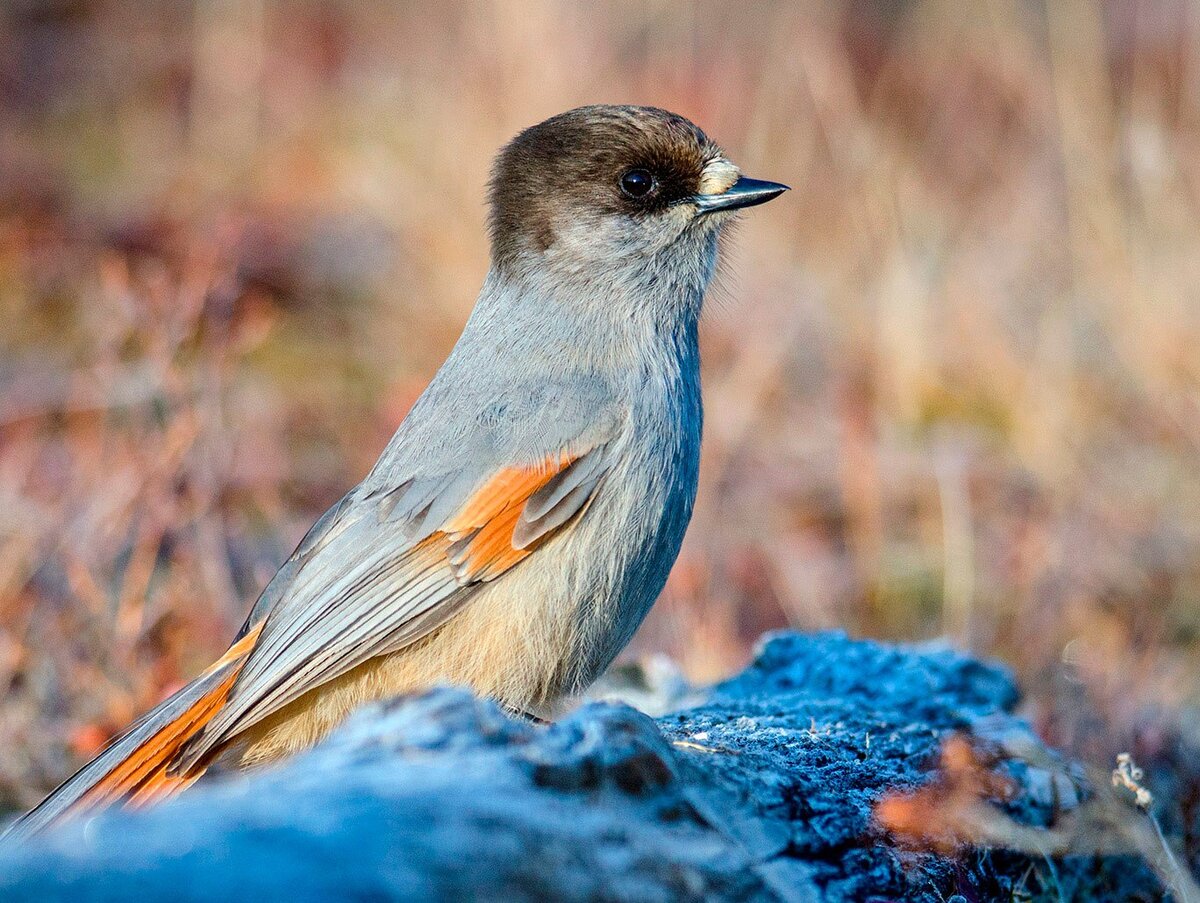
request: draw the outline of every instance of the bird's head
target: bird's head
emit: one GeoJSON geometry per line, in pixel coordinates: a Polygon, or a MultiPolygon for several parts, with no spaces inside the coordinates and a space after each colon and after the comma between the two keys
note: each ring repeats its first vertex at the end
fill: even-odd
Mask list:
{"type": "Polygon", "coordinates": [[[596,105],[570,110],[523,131],[498,154],[491,185],[491,225],[493,264],[499,271],[571,282],[677,281],[703,290],[715,265],[717,235],[734,211],[770,200],[786,190],[785,185],[746,178],[700,128],[681,116],[657,108],[596,105]]]}

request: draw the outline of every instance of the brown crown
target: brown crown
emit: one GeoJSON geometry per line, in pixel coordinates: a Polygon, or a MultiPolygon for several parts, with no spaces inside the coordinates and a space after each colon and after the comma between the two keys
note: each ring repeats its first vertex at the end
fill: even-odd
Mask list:
{"type": "Polygon", "coordinates": [[[637,216],[653,215],[671,204],[698,192],[704,166],[721,152],[698,127],[682,116],[653,107],[595,105],[578,108],[555,116],[521,132],[498,155],[491,184],[491,229],[494,263],[502,266],[521,254],[541,253],[554,244],[557,226],[572,217],[625,213],[637,216]],[[621,189],[621,176],[633,169],[645,169],[655,178],[655,189],[645,197],[633,198],[621,189]]]}

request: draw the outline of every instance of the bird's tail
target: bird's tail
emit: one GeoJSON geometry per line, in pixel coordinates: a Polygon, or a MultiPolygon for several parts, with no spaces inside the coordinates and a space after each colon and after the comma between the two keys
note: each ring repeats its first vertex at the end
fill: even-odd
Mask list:
{"type": "Polygon", "coordinates": [[[174,795],[198,779],[207,766],[201,765],[178,775],[169,769],[186,742],[202,730],[223,705],[257,638],[258,629],[246,635],[204,673],[158,705],[117,737],[95,758],[55,790],[43,802],[12,824],[0,839],[7,842],[27,837],[68,818],[119,802],[135,806],[174,795]]]}

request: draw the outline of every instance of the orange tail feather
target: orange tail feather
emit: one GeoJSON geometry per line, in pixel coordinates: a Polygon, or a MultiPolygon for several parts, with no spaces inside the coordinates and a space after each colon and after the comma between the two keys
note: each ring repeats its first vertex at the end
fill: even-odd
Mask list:
{"type": "Polygon", "coordinates": [[[180,751],[222,708],[261,630],[260,625],[231,647],[228,652],[201,675],[130,727],[93,760],[52,793],[37,807],[15,822],[5,834],[5,838],[27,836],[71,816],[120,802],[126,805],[139,806],[174,795],[202,776],[206,766],[201,765],[180,774],[170,774],[170,769],[180,751]]]}

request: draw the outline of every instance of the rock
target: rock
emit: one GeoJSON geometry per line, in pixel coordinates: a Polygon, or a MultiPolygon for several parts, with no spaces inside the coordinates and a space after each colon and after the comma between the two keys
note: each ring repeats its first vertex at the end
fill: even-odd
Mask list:
{"type": "Polygon", "coordinates": [[[1076,793],[1043,747],[1035,765],[1004,761],[1003,737],[1037,744],[1032,732],[1010,713],[1018,695],[1010,673],[936,646],[893,647],[832,634],[772,636],[746,672],[711,689],[701,704],[654,720],[622,704],[591,703],[545,728],[514,720],[458,689],[441,689],[365,709],[322,745],[273,769],[204,781],[174,801],[142,812],[109,812],[64,827],[23,847],[0,850],[0,900],[281,900],[712,901],[928,901],[1031,898],[1065,887],[1121,887],[1157,900],[1160,892],[1150,872],[1127,857],[1067,857],[1055,864],[1016,851],[922,849],[888,836],[872,817],[883,796],[918,788],[929,781],[944,739],[981,724],[1015,793],[1003,803],[1005,813],[1024,824],[1045,825],[1062,797],[1076,793]]]}

